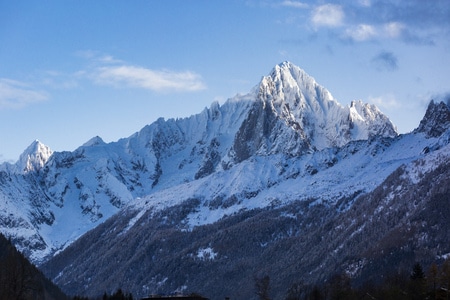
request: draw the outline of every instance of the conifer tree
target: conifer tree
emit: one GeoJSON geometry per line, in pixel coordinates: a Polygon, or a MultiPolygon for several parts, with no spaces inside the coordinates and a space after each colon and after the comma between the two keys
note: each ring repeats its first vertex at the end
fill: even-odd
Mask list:
{"type": "Polygon", "coordinates": [[[434,262],[430,267],[428,271],[427,282],[430,293],[431,299],[436,299],[436,294],[439,283],[438,281],[439,279],[439,272],[438,267],[434,262]]]}
{"type": "Polygon", "coordinates": [[[270,300],[269,294],[270,290],[270,277],[267,275],[262,278],[255,278],[255,291],[258,296],[260,300],[270,300]]]}
{"type": "Polygon", "coordinates": [[[425,274],[422,267],[419,263],[415,263],[417,264],[414,264],[412,272],[410,276],[410,286],[409,291],[411,295],[411,299],[416,299],[418,300],[425,299],[425,274]]]}
{"type": "Polygon", "coordinates": [[[443,299],[450,299],[450,257],[446,259],[443,264],[441,270],[440,278],[441,290],[445,292],[446,297],[443,299]]]}

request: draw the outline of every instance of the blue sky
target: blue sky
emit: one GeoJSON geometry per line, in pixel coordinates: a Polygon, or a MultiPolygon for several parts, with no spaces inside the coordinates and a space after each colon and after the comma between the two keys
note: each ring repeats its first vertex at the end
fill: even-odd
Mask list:
{"type": "Polygon", "coordinates": [[[23,150],[37,138],[56,151],[73,150],[97,134],[107,142],[127,137],[158,118],[187,117],[200,112],[216,100],[221,103],[238,93],[247,93],[278,63],[287,60],[301,67],[327,89],[344,106],[357,99],[377,105],[397,125],[399,132],[406,133],[417,127],[430,99],[441,100],[450,95],[450,0],[379,1],[375,0],[345,1],[297,1],[293,0],[267,1],[205,1],[109,1],[55,1],[0,1],[0,161],[15,161],[23,150]]]}

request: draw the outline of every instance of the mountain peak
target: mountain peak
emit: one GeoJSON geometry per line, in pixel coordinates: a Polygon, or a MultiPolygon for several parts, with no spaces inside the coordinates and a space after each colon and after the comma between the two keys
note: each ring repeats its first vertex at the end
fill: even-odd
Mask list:
{"type": "Polygon", "coordinates": [[[20,156],[16,164],[17,168],[19,172],[27,173],[33,171],[37,171],[43,167],[53,153],[53,151],[47,146],[42,143],[38,140],[32,142],[20,156]]]}
{"type": "Polygon", "coordinates": [[[89,147],[99,145],[105,144],[105,143],[101,137],[97,136],[96,136],[92,138],[85,143],[84,142],[83,147],[89,147]]]}
{"type": "Polygon", "coordinates": [[[450,107],[446,103],[442,102],[436,103],[432,100],[431,100],[426,111],[425,115],[421,121],[418,127],[414,132],[422,132],[426,134],[431,137],[437,137],[441,135],[450,128],[450,107]]]}
{"type": "Polygon", "coordinates": [[[293,71],[300,71],[305,73],[306,75],[306,72],[298,66],[293,63],[289,61],[283,61],[275,66],[274,69],[286,70],[293,71]]]}
{"type": "Polygon", "coordinates": [[[283,83],[284,86],[292,86],[290,87],[298,86],[302,90],[309,88],[307,87],[319,86],[314,78],[302,69],[296,65],[288,61],[285,61],[275,66],[269,76],[274,82],[278,82],[283,83]]]}
{"type": "MultiPolygon", "coordinates": [[[[292,148],[300,149],[300,152],[336,146],[340,147],[352,140],[366,139],[376,136],[393,137],[397,135],[396,129],[392,122],[373,105],[365,104],[360,101],[353,101],[351,107],[345,107],[336,101],[328,90],[317,83],[315,79],[299,67],[286,60],[275,66],[268,76],[263,77],[259,86],[258,97],[262,104],[262,111],[272,114],[272,120],[277,119],[289,126],[296,133],[288,140],[297,142],[292,148]]],[[[264,127],[266,133],[268,128],[275,128],[273,122],[264,127]]],[[[267,116],[260,120],[271,120],[267,116]]],[[[270,145],[275,145],[272,140],[270,145]]]]}

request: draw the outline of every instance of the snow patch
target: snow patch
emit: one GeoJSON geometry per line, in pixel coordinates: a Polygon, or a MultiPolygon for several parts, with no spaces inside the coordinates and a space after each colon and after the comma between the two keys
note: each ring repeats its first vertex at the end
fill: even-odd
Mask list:
{"type": "Polygon", "coordinates": [[[215,252],[213,248],[209,247],[205,248],[200,248],[197,252],[197,253],[196,257],[199,259],[204,261],[209,260],[215,260],[218,255],[219,254],[215,252]]]}

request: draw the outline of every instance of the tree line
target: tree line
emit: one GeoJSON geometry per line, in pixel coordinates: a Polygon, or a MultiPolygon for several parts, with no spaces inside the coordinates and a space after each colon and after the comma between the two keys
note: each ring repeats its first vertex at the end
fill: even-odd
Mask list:
{"type": "Polygon", "coordinates": [[[17,250],[10,240],[1,234],[0,235],[0,299],[22,300],[33,299],[38,299],[61,300],[68,299],[60,289],[49,280],[32,264],[26,259],[24,255],[17,250]]]}
{"type": "Polygon", "coordinates": [[[73,300],[132,300],[134,299],[131,293],[126,293],[122,291],[123,290],[119,288],[117,291],[111,294],[109,294],[105,292],[102,297],[94,298],[83,297],[77,296],[73,297],[73,300]]]}
{"type": "MultiPolygon", "coordinates": [[[[301,280],[291,285],[286,293],[285,300],[357,300],[362,299],[375,300],[379,299],[388,300],[446,300],[450,299],[450,256],[439,266],[435,263],[431,264],[425,271],[420,263],[415,263],[410,272],[402,272],[385,276],[381,283],[366,282],[357,287],[353,286],[351,278],[345,273],[336,274],[329,279],[327,283],[318,285],[306,284],[301,280]]],[[[270,291],[270,277],[267,275],[260,278],[255,278],[255,294],[259,300],[271,300],[270,291]]]]}

